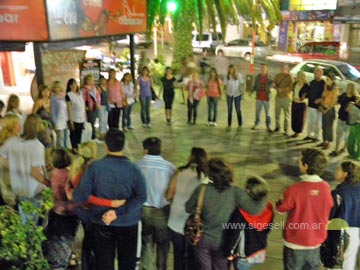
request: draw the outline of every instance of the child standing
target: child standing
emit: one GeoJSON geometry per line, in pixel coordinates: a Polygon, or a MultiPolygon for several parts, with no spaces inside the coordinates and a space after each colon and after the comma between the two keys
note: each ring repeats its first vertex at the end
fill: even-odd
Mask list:
{"type": "MultiPolygon", "coordinates": [[[[267,236],[270,231],[274,213],[272,203],[268,201],[264,210],[258,215],[252,215],[241,209],[235,210],[230,219],[230,224],[240,224],[235,229],[229,228],[225,231],[224,240],[224,249],[225,255],[229,260],[233,260],[234,268],[237,270],[249,270],[253,265],[263,263],[265,260],[267,241],[267,236]]],[[[249,177],[246,183],[246,192],[253,200],[258,201],[265,200],[269,192],[269,187],[265,180],[259,177],[249,177]]]]}
{"type": "Polygon", "coordinates": [[[302,181],[296,183],[290,186],[284,193],[283,200],[277,201],[276,210],[281,214],[288,213],[285,225],[284,234],[284,270],[301,269],[309,269],[316,270],[320,269],[320,246],[327,237],[326,227],[331,209],[333,205],[329,184],[323,180],[319,176],[327,163],[327,159],[323,152],[316,149],[304,149],[299,163],[299,170],[304,174],[300,177],[302,181]]]}

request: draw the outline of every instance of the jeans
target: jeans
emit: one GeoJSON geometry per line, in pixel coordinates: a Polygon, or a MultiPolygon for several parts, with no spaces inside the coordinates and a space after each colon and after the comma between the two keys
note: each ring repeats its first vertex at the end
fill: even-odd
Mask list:
{"type": "Polygon", "coordinates": [[[234,268],[237,270],[247,270],[252,269],[250,268],[254,265],[251,263],[250,263],[245,259],[238,259],[234,261],[234,268]]]}
{"type": "Polygon", "coordinates": [[[122,122],[122,126],[123,128],[127,128],[131,127],[131,113],[134,103],[133,104],[129,104],[126,108],[123,109],[122,122]]]}
{"type": "Polygon", "coordinates": [[[87,118],[88,122],[90,122],[92,128],[92,132],[91,139],[95,139],[96,138],[96,134],[95,123],[97,117],[98,119],[99,114],[99,110],[95,109],[92,111],[87,111],[87,118]]]}
{"type": "Polygon", "coordinates": [[[119,121],[121,112],[121,108],[113,107],[115,108],[111,108],[110,112],[108,114],[108,123],[109,129],[118,129],[119,127],[119,121]]]}
{"type": "Polygon", "coordinates": [[[141,269],[154,269],[154,259],[156,257],[155,268],[159,270],[167,270],[167,260],[170,242],[170,238],[167,223],[169,211],[170,207],[166,207],[161,209],[150,207],[143,207],[142,212],[142,244],[141,269]]]}
{"type": "Polygon", "coordinates": [[[198,111],[198,107],[200,102],[200,100],[193,100],[191,103],[188,99],[187,103],[188,113],[188,123],[191,123],[191,120],[194,123],[196,123],[198,111]]]}
{"type": "Polygon", "coordinates": [[[101,109],[99,111],[99,130],[102,135],[106,133],[107,132],[108,120],[108,116],[109,112],[107,106],[101,106],[101,109]]]}
{"type": "Polygon", "coordinates": [[[141,113],[141,118],[142,124],[150,124],[151,120],[150,115],[150,109],[151,97],[140,97],[141,113]]]}
{"type": "Polygon", "coordinates": [[[232,122],[232,115],[233,101],[235,104],[235,108],[237,116],[238,122],[238,126],[242,126],[242,122],[241,105],[241,101],[242,97],[241,96],[237,96],[237,97],[227,95],[227,99],[228,115],[228,126],[231,126],[232,122]]]}
{"type": "Polygon", "coordinates": [[[200,265],[200,269],[205,270],[221,270],[228,269],[228,262],[226,257],[224,256],[221,243],[215,243],[210,241],[205,238],[202,238],[195,248],[199,261],[200,265]]]}
{"type": "Polygon", "coordinates": [[[208,97],[208,122],[215,122],[215,124],[217,120],[218,108],[218,104],[219,98],[215,97],[208,97]]]}
{"type": "Polygon", "coordinates": [[[337,122],[336,137],[336,144],[337,148],[336,150],[340,149],[342,143],[343,146],[341,147],[346,147],[347,143],[347,139],[349,134],[349,125],[347,125],[346,121],[344,121],[340,119],[339,118],[337,122]]]}
{"type": "Polygon", "coordinates": [[[319,270],[321,265],[320,258],[320,249],[319,247],[314,249],[304,250],[297,250],[289,248],[285,246],[283,252],[283,256],[284,270],[304,270],[302,269],[311,270],[319,270]]]}
{"type": "Polygon", "coordinates": [[[281,110],[285,111],[284,112],[284,131],[287,132],[288,130],[290,117],[291,99],[288,97],[276,97],[275,108],[275,113],[276,129],[280,129],[280,118],[281,110]]]}
{"type": "Polygon", "coordinates": [[[319,138],[319,134],[321,129],[322,117],[322,115],[317,108],[308,107],[307,114],[307,121],[308,135],[306,136],[311,137],[317,139],[319,138]]]}
{"type": "Polygon", "coordinates": [[[131,226],[125,227],[121,227],[101,225],[94,224],[95,252],[95,262],[97,270],[114,270],[115,252],[117,250],[118,269],[125,270],[134,270],[136,266],[137,236],[138,238],[138,225],[131,226]]]}
{"type": "Polygon", "coordinates": [[[69,134],[69,130],[67,129],[63,129],[61,130],[56,130],[56,147],[59,148],[68,148],[67,142],[69,134]]]}
{"type": "Polygon", "coordinates": [[[271,122],[270,112],[269,111],[270,105],[269,101],[256,100],[256,116],[255,125],[258,125],[260,122],[260,116],[262,109],[263,106],[265,111],[266,117],[266,124],[267,128],[270,128],[271,122]]]}
{"type": "Polygon", "coordinates": [[[332,142],[333,140],[334,131],[333,130],[334,121],[336,116],[335,115],[335,109],[333,108],[331,109],[322,115],[322,125],[323,137],[323,141],[332,142]]]}

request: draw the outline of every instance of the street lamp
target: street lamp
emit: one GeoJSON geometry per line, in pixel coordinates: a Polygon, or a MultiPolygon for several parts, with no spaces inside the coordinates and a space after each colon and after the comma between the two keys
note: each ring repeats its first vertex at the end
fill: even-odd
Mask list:
{"type": "Polygon", "coordinates": [[[175,1],[171,1],[167,3],[167,9],[170,13],[174,13],[176,11],[177,7],[177,3],[175,1]]]}

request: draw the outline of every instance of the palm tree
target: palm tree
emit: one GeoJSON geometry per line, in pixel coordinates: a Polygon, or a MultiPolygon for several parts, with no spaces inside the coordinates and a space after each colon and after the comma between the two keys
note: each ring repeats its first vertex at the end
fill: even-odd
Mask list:
{"type": "Polygon", "coordinates": [[[176,2],[177,8],[172,14],[174,25],[174,38],[175,44],[173,60],[173,64],[176,69],[182,58],[185,58],[192,53],[192,46],[191,42],[193,26],[194,23],[202,34],[205,23],[216,32],[217,19],[219,23],[225,40],[226,28],[228,23],[239,24],[239,15],[253,22],[254,30],[257,23],[262,27],[264,22],[262,14],[264,13],[271,24],[277,24],[281,22],[281,18],[279,0],[148,0],[148,32],[152,29],[156,18],[159,17],[160,23],[164,23],[166,15],[169,13],[167,7],[169,2],[176,2]]]}

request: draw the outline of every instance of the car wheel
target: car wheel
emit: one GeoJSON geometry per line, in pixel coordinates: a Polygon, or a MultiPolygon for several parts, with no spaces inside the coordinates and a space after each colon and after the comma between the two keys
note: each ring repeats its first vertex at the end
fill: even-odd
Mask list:
{"type": "Polygon", "coordinates": [[[218,50],[220,51],[217,51],[217,56],[219,56],[223,57],[224,56],[224,52],[222,50],[218,50]]]}
{"type": "Polygon", "coordinates": [[[244,56],[244,58],[246,61],[250,61],[251,59],[251,54],[250,53],[246,53],[244,56]]]}

